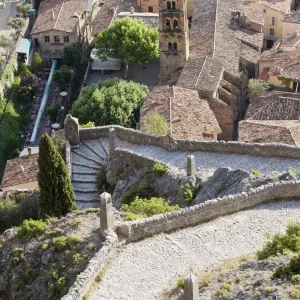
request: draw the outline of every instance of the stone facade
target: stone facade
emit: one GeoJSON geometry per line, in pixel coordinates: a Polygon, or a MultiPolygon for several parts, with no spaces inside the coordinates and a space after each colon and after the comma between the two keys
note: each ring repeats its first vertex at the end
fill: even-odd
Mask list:
{"type": "Polygon", "coordinates": [[[187,8],[187,4],[186,0],[169,1],[159,0],[159,30],[160,52],[160,72],[161,80],[165,81],[169,80],[170,74],[183,67],[189,56],[189,40],[188,31],[187,8]]]}

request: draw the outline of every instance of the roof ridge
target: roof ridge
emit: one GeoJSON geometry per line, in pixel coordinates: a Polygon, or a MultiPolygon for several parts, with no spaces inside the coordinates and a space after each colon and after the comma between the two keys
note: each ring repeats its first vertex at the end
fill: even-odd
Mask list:
{"type": "Polygon", "coordinates": [[[197,86],[200,76],[203,70],[205,64],[208,57],[209,56],[205,56],[205,59],[202,66],[196,81],[195,84],[195,86],[197,86]]]}
{"type": "MultiPolygon", "coordinates": [[[[252,119],[253,121],[253,117],[254,117],[267,107],[270,105],[268,104],[273,104],[274,100],[274,99],[270,101],[272,102],[269,102],[260,110],[254,115],[248,119],[251,120],[252,119]]],[[[251,102],[250,103],[251,105],[251,102]]]]}
{"type": "Polygon", "coordinates": [[[60,8],[60,11],[59,12],[55,23],[53,29],[57,29],[54,27],[56,27],[60,14],[64,5],[65,1],[63,0],[62,4],[60,8]]]}

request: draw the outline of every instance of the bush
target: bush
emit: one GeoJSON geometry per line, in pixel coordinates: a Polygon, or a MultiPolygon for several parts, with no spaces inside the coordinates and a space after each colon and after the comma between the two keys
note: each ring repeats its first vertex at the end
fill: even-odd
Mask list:
{"type": "Polygon", "coordinates": [[[61,104],[57,103],[53,104],[51,106],[47,107],[46,112],[47,115],[51,121],[55,123],[60,109],[61,108],[61,104]]]}
{"type": "Polygon", "coordinates": [[[231,296],[233,289],[231,285],[232,284],[227,283],[223,284],[217,291],[216,294],[217,298],[221,299],[225,299],[231,296]]]}
{"type": "Polygon", "coordinates": [[[261,95],[263,91],[268,90],[270,86],[269,85],[268,83],[257,79],[250,79],[248,83],[248,95],[250,99],[255,98],[253,97],[259,96],[261,95]]]}
{"type": "Polygon", "coordinates": [[[138,216],[135,214],[131,212],[125,212],[123,218],[124,220],[129,221],[133,221],[138,219],[138,216]]]}
{"type": "Polygon", "coordinates": [[[166,165],[162,163],[155,163],[153,167],[152,168],[152,172],[156,175],[154,176],[160,177],[164,175],[169,169],[170,168],[166,165]]]}
{"type": "Polygon", "coordinates": [[[252,169],[251,172],[252,175],[256,177],[259,177],[263,175],[259,170],[252,169]]]}
{"type": "Polygon", "coordinates": [[[20,227],[18,231],[18,236],[25,239],[36,237],[44,233],[46,229],[47,225],[47,223],[41,220],[34,220],[30,219],[28,220],[24,220],[20,227]]]}
{"type": "Polygon", "coordinates": [[[291,293],[289,293],[293,300],[294,299],[299,299],[300,297],[300,285],[295,285],[294,288],[289,292],[291,293]]]}
{"type": "Polygon", "coordinates": [[[184,289],[184,279],[182,278],[177,280],[177,285],[176,283],[177,287],[177,288],[184,289]]]}
{"type": "Polygon", "coordinates": [[[289,279],[293,277],[293,275],[299,275],[300,273],[300,255],[296,255],[298,256],[292,258],[290,262],[286,265],[280,266],[276,269],[272,276],[274,278],[289,279]]]}
{"type": "Polygon", "coordinates": [[[68,66],[64,65],[60,68],[60,69],[55,71],[53,75],[53,78],[60,88],[62,90],[67,90],[72,78],[72,71],[68,66]]]}
{"type": "Polygon", "coordinates": [[[122,200],[122,204],[130,204],[136,197],[143,198],[148,198],[148,197],[151,192],[151,188],[146,184],[135,184],[137,185],[132,185],[126,192],[122,200]]]}
{"type": "Polygon", "coordinates": [[[300,251],[300,222],[295,223],[297,224],[289,224],[287,228],[287,230],[285,234],[275,234],[273,238],[269,241],[267,241],[267,242],[263,248],[263,249],[257,252],[258,259],[265,259],[279,254],[283,254],[288,251],[296,252],[300,251]]]}
{"type": "Polygon", "coordinates": [[[130,212],[137,215],[148,216],[152,216],[158,214],[169,212],[176,210],[180,210],[178,205],[170,206],[169,203],[162,198],[158,198],[152,197],[152,198],[148,200],[146,199],[142,199],[137,197],[130,205],[124,204],[122,205],[121,210],[121,211],[126,212],[130,212]]]}
{"type": "Polygon", "coordinates": [[[69,235],[71,236],[65,237],[63,236],[55,238],[52,239],[53,251],[58,252],[63,250],[67,248],[71,249],[72,248],[76,245],[82,242],[82,239],[79,237],[73,234],[69,235]]]}
{"type": "Polygon", "coordinates": [[[146,116],[145,123],[145,131],[150,134],[166,136],[168,133],[169,126],[168,123],[165,118],[158,113],[154,111],[152,111],[146,116]]]}
{"type": "Polygon", "coordinates": [[[91,121],[89,121],[89,122],[85,124],[82,124],[78,127],[83,128],[90,128],[95,127],[95,123],[91,121]]]}
{"type": "Polygon", "coordinates": [[[66,283],[66,279],[65,277],[61,277],[54,283],[50,284],[48,291],[48,294],[46,299],[50,299],[48,300],[54,299],[58,297],[60,298],[68,292],[68,288],[66,283]]]}
{"type": "Polygon", "coordinates": [[[181,188],[183,192],[183,198],[189,203],[193,202],[194,196],[193,190],[190,184],[189,183],[185,183],[187,184],[184,184],[181,188]]]}

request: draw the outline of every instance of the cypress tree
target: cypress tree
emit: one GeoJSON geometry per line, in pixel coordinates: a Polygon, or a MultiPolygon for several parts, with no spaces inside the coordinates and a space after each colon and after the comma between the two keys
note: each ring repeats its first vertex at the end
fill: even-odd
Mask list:
{"type": "Polygon", "coordinates": [[[76,207],[75,202],[75,197],[70,177],[67,171],[67,168],[61,156],[55,147],[51,138],[45,133],[41,138],[39,145],[39,156],[38,163],[39,165],[38,182],[40,190],[40,200],[41,216],[45,217],[46,215],[60,217],[69,212],[76,207]]]}

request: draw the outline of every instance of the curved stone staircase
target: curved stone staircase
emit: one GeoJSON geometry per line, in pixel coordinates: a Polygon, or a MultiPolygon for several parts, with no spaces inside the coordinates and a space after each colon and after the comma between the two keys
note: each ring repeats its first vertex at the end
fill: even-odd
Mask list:
{"type": "Polygon", "coordinates": [[[100,170],[101,172],[101,167],[105,166],[108,155],[109,144],[108,139],[103,138],[103,139],[86,140],[82,140],[77,148],[72,148],[72,181],[75,194],[76,198],[77,206],[83,209],[90,207],[99,207],[99,192],[97,186],[97,175],[100,170]]]}

